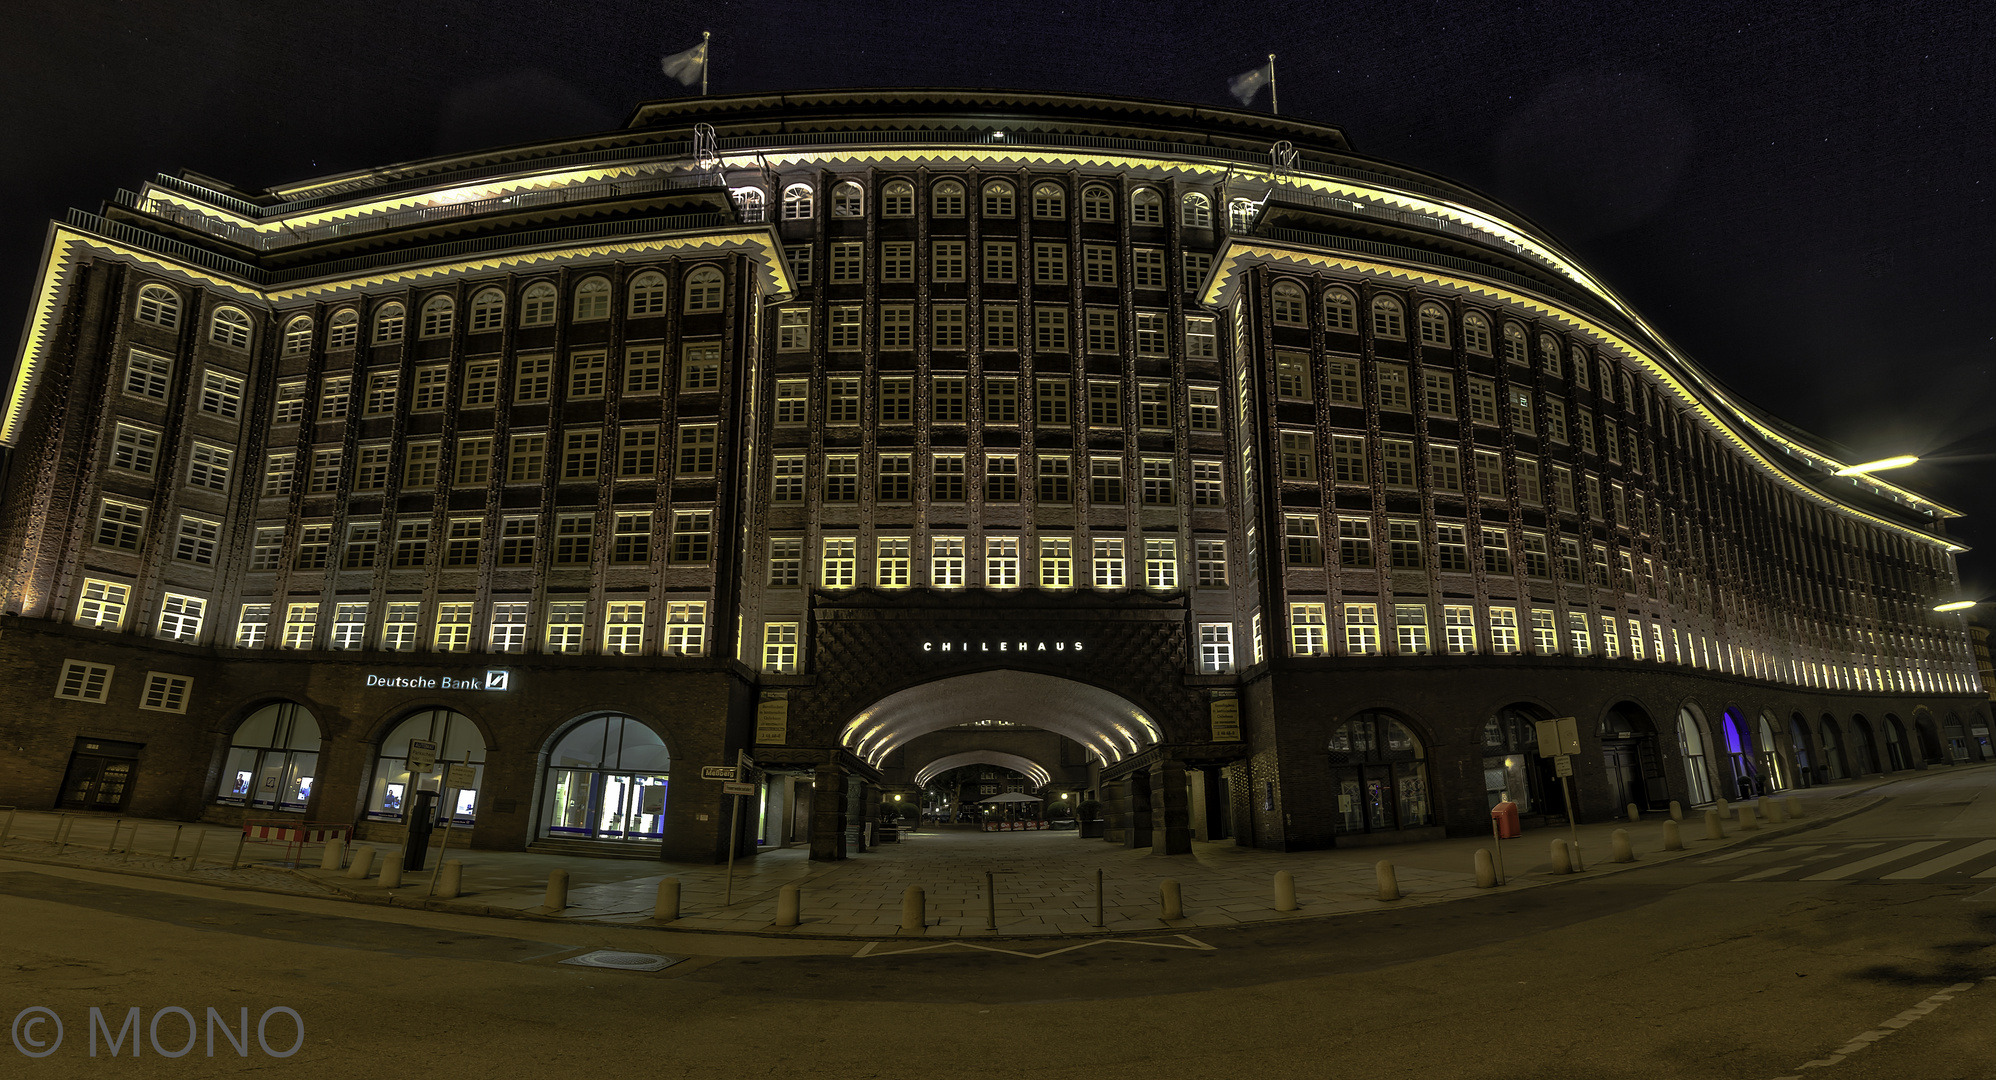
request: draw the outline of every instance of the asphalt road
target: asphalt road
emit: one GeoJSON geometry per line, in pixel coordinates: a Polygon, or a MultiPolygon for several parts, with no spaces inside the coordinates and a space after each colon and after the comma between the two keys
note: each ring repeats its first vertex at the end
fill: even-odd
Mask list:
{"type": "Polygon", "coordinates": [[[470,918],[148,881],[93,872],[0,862],[0,1016],[16,1025],[3,1076],[222,1075],[251,1071],[302,1076],[1033,1077],[1105,1079],[1125,1076],[1946,1080],[1996,1076],[1996,770],[1947,771],[1894,783],[1877,809],[1812,830],[1716,854],[1549,887],[1418,909],[1106,942],[1003,942],[981,949],[908,940],[858,946],[470,918]],[[559,961],[599,947],[684,959],[658,973],[574,967],[559,961]],[[229,1041],[268,1013],[264,1042],[287,1051],[304,1023],[304,1043],[287,1058],[265,1052],[251,1031],[246,1058],[229,1041]],[[53,1024],[22,1011],[38,1005],[65,1025],[62,1044],[33,1060],[17,1049],[52,1046],[53,1024]],[[188,1041],[188,1027],[175,1005],[205,1029],[185,1058],[161,1057],[188,1041]],[[109,1056],[108,1038],[140,1007],[140,1026],[109,1056]],[[231,1026],[215,1034],[216,1056],[207,1056],[207,1009],[231,1026]],[[90,1057],[91,1008],[110,1021],[90,1057]],[[135,1059],[139,1031],[160,1022],[135,1059]]]}

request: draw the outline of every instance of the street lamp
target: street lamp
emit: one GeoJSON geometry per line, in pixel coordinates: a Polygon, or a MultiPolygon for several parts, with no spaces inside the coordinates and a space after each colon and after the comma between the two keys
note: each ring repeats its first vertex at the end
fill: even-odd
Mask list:
{"type": "Polygon", "coordinates": [[[1833,475],[1839,477],[1853,476],[1913,465],[1920,460],[1916,455],[1900,455],[1861,464],[1848,466],[1835,471],[1833,475]]]}

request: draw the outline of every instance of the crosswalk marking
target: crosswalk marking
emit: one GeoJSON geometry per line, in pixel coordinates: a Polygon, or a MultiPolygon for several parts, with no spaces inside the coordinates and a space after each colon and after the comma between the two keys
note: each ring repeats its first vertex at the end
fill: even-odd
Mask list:
{"type": "Polygon", "coordinates": [[[1745,882],[1763,879],[1801,868],[1801,864],[1776,867],[1749,874],[1733,879],[1733,882],[1745,882]]]}
{"type": "Polygon", "coordinates": [[[1911,880],[1923,878],[1971,860],[1996,850],[1996,840],[1984,840],[1972,845],[1883,876],[1883,880],[1911,880]]]}
{"type": "Polygon", "coordinates": [[[1973,875],[1973,879],[1979,880],[1996,878],[1996,865],[1973,875]]]}
{"type": "Polygon", "coordinates": [[[1801,879],[1805,881],[1823,881],[1838,880],[1941,846],[1942,841],[1927,841],[1909,844],[1871,857],[1842,865],[1801,879]]]}

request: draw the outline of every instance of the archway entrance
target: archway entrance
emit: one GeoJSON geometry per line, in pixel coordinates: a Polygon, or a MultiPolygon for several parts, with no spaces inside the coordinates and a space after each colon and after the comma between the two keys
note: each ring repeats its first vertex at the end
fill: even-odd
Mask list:
{"type": "Polygon", "coordinates": [[[1605,768],[1613,798],[1611,806],[1617,809],[1633,804],[1645,810],[1667,810],[1669,797],[1653,724],[1644,710],[1633,702],[1620,702],[1603,717],[1600,730],[1605,768]]]}
{"type": "Polygon", "coordinates": [[[577,721],[554,742],[547,755],[543,780],[542,835],[546,838],[593,841],[635,841],[663,839],[670,756],[660,736],[640,720],[621,714],[600,714],[577,721]]]}

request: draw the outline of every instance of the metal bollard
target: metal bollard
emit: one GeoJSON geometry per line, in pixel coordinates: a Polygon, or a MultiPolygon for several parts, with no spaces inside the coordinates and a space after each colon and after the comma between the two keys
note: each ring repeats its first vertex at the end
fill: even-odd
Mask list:
{"type": "Polygon", "coordinates": [[[1104,889],[1103,869],[1097,868],[1096,873],[1096,917],[1095,924],[1097,928],[1105,928],[1104,889]]]}
{"type": "Polygon", "coordinates": [[[1738,808],[1738,816],[1740,827],[1743,831],[1758,831],[1759,823],[1754,807],[1750,804],[1742,803],[1738,808]]]}
{"type": "Polygon", "coordinates": [[[1611,861],[1618,863],[1626,863],[1636,861],[1627,831],[1623,829],[1615,829],[1612,834],[1612,850],[1611,861]]]}
{"type": "Polygon", "coordinates": [[[114,820],[110,839],[107,844],[104,850],[107,854],[112,852],[116,846],[116,841],[123,824],[122,819],[114,820]]]}
{"type": "Polygon", "coordinates": [[[441,899],[453,899],[461,894],[463,862],[459,860],[443,861],[439,874],[441,879],[434,894],[441,899]]]}
{"type": "Polygon", "coordinates": [[[781,887],[778,898],[775,924],[780,927],[795,927],[801,923],[801,887],[796,884],[789,884],[781,887]]]}
{"type": "Polygon", "coordinates": [[[1497,878],[1490,850],[1478,848],[1474,856],[1474,866],[1478,888],[1494,888],[1497,884],[1497,878]]]}
{"type": "Polygon", "coordinates": [[[1663,848],[1667,851],[1677,851],[1684,850],[1679,823],[1674,820],[1664,822],[1663,835],[1663,848]]]}
{"type": "Polygon", "coordinates": [[[660,921],[676,921],[680,916],[681,881],[675,877],[666,877],[659,883],[653,919],[660,921]]]}
{"type": "Polygon", "coordinates": [[[379,877],[379,884],[382,888],[391,890],[400,887],[403,874],[403,861],[401,850],[397,849],[393,857],[384,861],[379,877]]]}
{"type": "Polygon", "coordinates": [[[345,875],[348,879],[365,880],[371,873],[376,852],[372,846],[357,848],[345,875]]]}
{"type": "Polygon", "coordinates": [[[18,809],[10,808],[7,815],[4,825],[0,825],[0,846],[4,846],[11,832],[18,809]]]}
{"type": "Polygon", "coordinates": [[[1378,899],[1382,901],[1395,901],[1401,898],[1401,893],[1398,885],[1396,872],[1391,862],[1382,860],[1376,864],[1376,877],[1379,891],[1378,899]]]}
{"type": "Polygon", "coordinates": [[[58,854],[66,851],[67,844],[66,840],[68,828],[72,823],[67,814],[61,814],[59,818],[54,841],[58,847],[58,854]]]}
{"type": "Polygon", "coordinates": [[[1274,905],[1276,911],[1287,912],[1298,910],[1293,875],[1288,871],[1277,871],[1274,876],[1274,905]]]}
{"type": "Polygon", "coordinates": [[[900,928],[904,931],[923,931],[926,925],[926,907],[925,892],[921,886],[911,885],[904,890],[900,928]]]}
{"type": "Polygon", "coordinates": [[[1161,883],[1161,918],[1165,920],[1183,919],[1182,895],[1179,882],[1174,879],[1164,879],[1161,883]]]}
{"type": "Polygon", "coordinates": [[[231,869],[239,868],[241,864],[241,854],[247,838],[247,832],[238,833],[238,842],[236,848],[229,865],[231,869]]]}
{"type": "Polygon", "coordinates": [[[340,870],[344,861],[343,841],[337,837],[326,841],[322,859],[321,870],[340,870]]]}
{"type": "Polygon", "coordinates": [[[184,825],[176,825],[172,843],[170,847],[168,860],[169,864],[177,859],[178,855],[178,850],[184,825]]]}
{"type": "Polygon", "coordinates": [[[1726,837],[1720,813],[1715,809],[1705,811],[1706,840],[1720,840],[1726,837]]]}
{"type": "Polygon", "coordinates": [[[198,863],[201,850],[205,840],[206,830],[200,830],[195,835],[194,842],[187,860],[187,870],[191,873],[198,863]]]}
{"type": "Polygon", "coordinates": [[[1626,809],[1626,818],[1629,822],[1634,823],[1641,820],[1641,813],[1639,807],[1632,802],[1627,804],[1626,809]]]}
{"type": "Polygon", "coordinates": [[[1785,820],[1781,800],[1769,797],[1761,799],[1761,808],[1766,815],[1770,824],[1780,824],[1785,820]]]}
{"type": "Polygon", "coordinates": [[[1567,840],[1561,839],[1554,839],[1551,843],[1550,853],[1551,863],[1551,872],[1556,875],[1565,875],[1573,872],[1567,840]]]}
{"type": "Polygon", "coordinates": [[[996,932],[995,902],[995,883],[994,872],[986,871],[986,878],[987,920],[986,929],[996,932]]]}
{"type": "Polygon", "coordinates": [[[1733,813],[1733,809],[1729,800],[1722,798],[1715,799],[1715,809],[1722,819],[1730,818],[1733,813]]]}
{"type": "Polygon", "coordinates": [[[1784,807],[1790,817],[1798,820],[1805,817],[1801,803],[1791,796],[1782,798],[1784,807]]]}
{"type": "Polygon", "coordinates": [[[562,912],[568,905],[569,872],[561,869],[551,870],[545,892],[543,908],[550,913],[562,912]]]}
{"type": "Polygon", "coordinates": [[[1683,820],[1683,809],[1681,803],[1676,800],[1671,800],[1669,806],[1669,815],[1672,820],[1681,823],[1683,820]]]}

